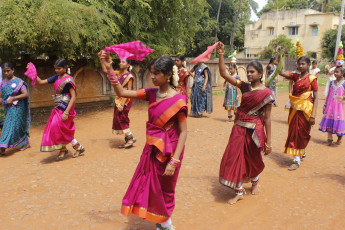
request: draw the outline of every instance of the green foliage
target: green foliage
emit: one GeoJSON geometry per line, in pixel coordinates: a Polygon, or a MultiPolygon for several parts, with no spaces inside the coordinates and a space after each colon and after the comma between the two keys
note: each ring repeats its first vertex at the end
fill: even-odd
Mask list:
{"type": "Polygon", "coordinates": [[[263,59],[267,59],[282,53],[286,54],[287,53],[291,53],[295,47],[291,40],[292,39],[287,38],[287,36],[282,34],[280,34],[277,38],[270,40],[268,46],[264,47],[263,52],[262,50],[259,54],[259,57],[263,59]]]}
{"type": "MultiPolygon", "coordinates": [[[[337,29],[331,29],[327,31],[326,31],[322,39],[321,45],[322,53],[322,57],[328,59],[328,60],[332,60],[334,58],[336,42],[337,33],[337,29]]],[[[344,41],[345,39],[345,25],[343,25],[342,30],[341,37],[341,41],[344,41]]]]}
{"type": "Polygon", "coordinates": [[[122,20],[121,16],[111,9],[111,1],[103,1],[102,5],[95,1],[79,1],[75,2],[68,0],[4,0],[0,2],[0,56],[7,59],[18,57],[20,53],[24,53],[28,54],[32,57],[36,57],[44,53],[50,56],[63,56],[67,58],[72,59],[85,56],[94,55],[106,44],[113,42],[118,38],[120,34],[118,22],[122,20]]]}

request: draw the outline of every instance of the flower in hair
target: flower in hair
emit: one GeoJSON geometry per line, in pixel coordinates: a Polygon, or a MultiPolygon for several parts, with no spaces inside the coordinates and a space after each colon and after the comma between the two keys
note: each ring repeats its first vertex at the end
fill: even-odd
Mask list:
{"type": "Polygon", "coordinates": [[[172,82],[175,87],[177,87],[179,79],[178,72],[178,68],[175,64],[173,67],[173,80],[172,82]]]}

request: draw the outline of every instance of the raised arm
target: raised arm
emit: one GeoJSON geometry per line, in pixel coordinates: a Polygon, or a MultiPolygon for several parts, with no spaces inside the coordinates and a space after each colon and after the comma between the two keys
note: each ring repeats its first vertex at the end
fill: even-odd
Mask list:
{"type": "Polygon", "coordinates": [[[219,55],[219,70],[221,77],[222,77],[231,84],[236,86],[237,85],[237,81],[234,77],[230,76],[226,70],[224,58],[224,44],[221,42],[219,42],[216,48],[219,55]]]}
{"type": "Polygon", "coordinates": [[[112,59],[109,53],[102,50],[98,54],[102,68],[102,70],[106,73],[109,80],[110,80],[113,87],[115,91],[117,96],[128,98],[137,98],[137,92],[134,90],[128,90],[124,89],[120,83],[119,84],[118,78],[112,66],[112,59]]]}
{"type": "Polygon", "coordinates": [[[290,72],[288,71],[282,71],[278,74],[285,78],[290,78],[290,72]]]}

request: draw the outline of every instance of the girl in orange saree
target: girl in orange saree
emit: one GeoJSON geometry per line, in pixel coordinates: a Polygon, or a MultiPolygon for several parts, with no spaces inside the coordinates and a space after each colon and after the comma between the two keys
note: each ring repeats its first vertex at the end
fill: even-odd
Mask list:
{"type": "Polygon", "coordinates": [[[175,65],[177,66],[178,70],[178,77],[179,75],[178,86],[176,87],[176,91],[181,94],[186,96],[188,102],[188,92],[189,84],[188,80],[189,76],[189,73],[184,64],[185,60],[185,56],[181,54],[178,54],[175,58],[175,65]]]}
{"type": "Polygon", "coordinates": [[[219,182],[223,185],[235,190],[236,196],[228,201],[233,204],[242,199],[244,190],[242,184],[248,181],[252,181],[252,194],[258,194],[258,189],[259,175],[263,170],[265,166],[260,152],[264,150],[266,155],[271,152],[271,104],[274,100],[272,92],[261,83],[261,79],[263,74],[263,67],[258,61],[254,61],[248,64],[247,69],[247,78],[249,83],[238,80],[234,77],[227,73],[224,60],[224,44],[219,42],[217,46],[217,51],[219,54],[219,70],[220,74],[226,81],[240,89],[242,93],[242,98],[241,103],[237,110],[234,123],[228,143],[221,161],[219,176],[219,182]]]}
{"type": "Polygon", "coordinates": [[[292,93],[290,95],[290,99],[291,107],[289,113],[288,122],[289,126],[288,135],[284,149],[284,153],[288,154],[293,156],[293,161],[289,168],[290,171],[299,168],[301,159],[305,157],[305,150],[309,142],[311,135],[310,137],[311,126],[315,124],[315,118],[318,101],[318,94],[317,77],[313,75],[309,74],[310,60],[308,57],[304,56],[298,59],[297,66],[299,73],[281,72],[280,75],[294,82],[292,93]]]}
{"type": "Polygon", "coordinates": [[[142,89],[137,91],[125,90],[121,85],[111,65],[112,60],[108,52],[100,51],[99,56],[103,71],[106,72],[118,96],[129,98],[135,98],[149,101],[149,119],[146,125],[146,143],[136,170],[122,202],[122,206],[121,213],[125,215],[133,214],[149,221],[156,223],[157,229],[166,230],[172,229],[171,216],[175,206],[175,188],[183,156],[185,143],[187,135],[187,125],[186,123],[187,113],[186,97],[177,93],[175,89],[178,81],[177,72],[173,74],[173,70],[174,62],[170,57],[164,56],[158,58],[153,61],[149,67],[153,84],[160,87],[158,89],[154,88],[150,89],[142,89]]]}

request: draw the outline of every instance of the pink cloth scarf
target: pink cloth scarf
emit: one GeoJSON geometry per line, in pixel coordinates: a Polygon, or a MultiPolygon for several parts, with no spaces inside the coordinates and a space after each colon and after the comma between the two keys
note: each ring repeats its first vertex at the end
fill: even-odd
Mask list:
{"type": "Polygon", "coordinates": [[[219,42],[216,42],[214,45],[210,46],[208,46],[207,50],[203,53],[194,59],[189,63],[193,64],[196,64],[202,62],[208,61],[210,58],[213,51],[219,42]]]}
{"type": "Polygon", "coordinates": [[[151,49],[141,42],[142,41],[137,40],[137,41],[130,42],[111,46],[104,49],[105,51],[110,52],[117,54],[120,58],[122,60],[128,59],[141,61],[152,52],[155,50],[151,49]]]}
{"type": "Polygon", "coordinates": [[[33,63],[29,62],[28,65],[27,71],[23,74],[25,75],[31,79],[32,81],[32,85],[35,86],[36,84],[37,77],[37,73],[36,68],[33,63]]]}

